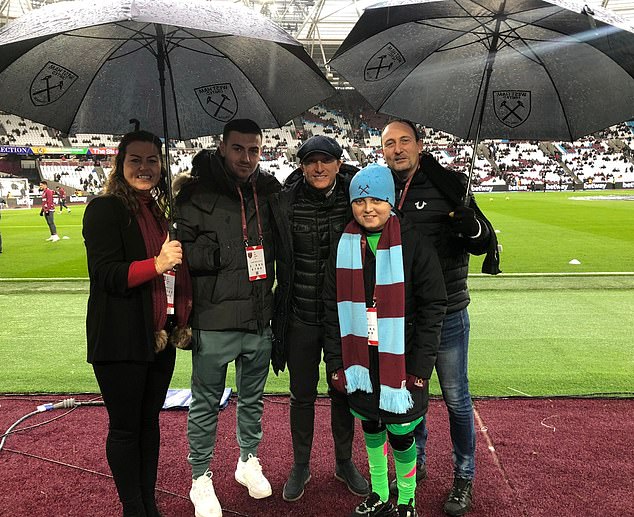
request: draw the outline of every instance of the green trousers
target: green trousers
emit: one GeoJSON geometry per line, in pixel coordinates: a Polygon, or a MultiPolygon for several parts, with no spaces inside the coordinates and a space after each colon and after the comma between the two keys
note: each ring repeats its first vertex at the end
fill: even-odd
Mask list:
{"type": "Polygon", "coordinates": [[[192,468],[192,475],[194,479],[204,474],[208,468],[213,455],[216,438],[220,400],[225,387],[227,368],[229,363],[235,361],[236,375],[236,384],[238,393],[237,414],[237,439],[240,449],[240,456],[243,461],[247,461],[249,453],[257,457],[257,449],[262,437],[263,393],[269,370],[272,343],[271,338],[271,329],[267,327],[262,334],[233,331],[212,331],[194,330],[192,338],[192,374],[191,385],[192,397],[188,417],[189,462],[192,468]]]}

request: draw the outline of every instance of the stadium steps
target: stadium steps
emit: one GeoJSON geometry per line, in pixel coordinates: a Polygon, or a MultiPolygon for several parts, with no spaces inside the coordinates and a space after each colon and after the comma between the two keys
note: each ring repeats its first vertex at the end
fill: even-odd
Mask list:
{"type": "Polygon", "coordinates": [[[97,177],[102,185],[104,184],[107,178],[102,166],[100,165],[95,165],[94,167],[97,177]]]}
{"type": "Polygon", "coordinates": [[[491,149],[488,144],[481,142],[478,147],[478,156],[482,157],[487,160],[490,165],[495,176],[500,176],[500,172],[499,167],[495,160],[491,149]]]}
{"type": "Polygon", "coordinates": [[[616,153],[622,153],[623,156],[626,157],[629,162],[634,164],[634,156],[632,150],[626,142],[619,138],[614,139],[608,139],[608,145],[609,149],[616,153]]]}
{"type": "Polygon", "coordinates": [[[550,142],[539,142],[538,149],[542,151],[545,156],[549,157],[559,165],[565,173],[565,174],[571,178],[575,185],[581,188],[583,184],[583,182],[568,166],[563,160],[562,155],[559,148],[554,144],[550,142]]]}

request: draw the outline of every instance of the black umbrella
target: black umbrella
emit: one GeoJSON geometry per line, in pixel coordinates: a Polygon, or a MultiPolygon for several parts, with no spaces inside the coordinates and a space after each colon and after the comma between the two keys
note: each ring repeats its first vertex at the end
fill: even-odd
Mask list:
{"type": "Polygon", "coordinates": [[[478,144],[481,138],[570,141],[634,117],[634,33],[625,20],[604,9],[592,9],[573,0],[402,0],[384,2],[368,7],[329,63],[356,88],[377,111],[415,121],[475,142],[469,174],[470,183],[478,144]]]}
{"type": "Polygon", "coordinates": [[[245,7],[225,2],[194,0],[79,0],[48,5],[24,15],[0,30],[0,109],[69,133],[124,133],[130,130],[129,119],[133,117],[139,121],[142,128],[165,137],[166,165],[169,171],[168,138],[184,139],[220,133],[226,122],[236,118],[251,118],[264,128],[280,126],[334,93],[334,89],[299,43],[270,20],[245,7]]]}

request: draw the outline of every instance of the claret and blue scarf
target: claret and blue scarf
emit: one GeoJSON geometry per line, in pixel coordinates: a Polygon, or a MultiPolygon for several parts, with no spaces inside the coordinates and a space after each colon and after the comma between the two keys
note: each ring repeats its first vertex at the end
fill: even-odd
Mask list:
{"type": "MultiPolygon", "coordinates": [[[[392,214],[383,229],[376,251],[376,282],[375,293],[378,322],[378,341],[380,390],[379,409],[402,415],[414,406],[410,392],[405,387],[406,376],[405,359],[405,311],[404,272],[400,225],[398,217],[392,214]]],[[[358,390],[369,393],[373,391],[369,371],[368,327],[366,308],[362,250],[364,231],[358,223],[354,220],[347,225],[337,248],[337,299],[343,360],[348,394],[358,390]]]]}

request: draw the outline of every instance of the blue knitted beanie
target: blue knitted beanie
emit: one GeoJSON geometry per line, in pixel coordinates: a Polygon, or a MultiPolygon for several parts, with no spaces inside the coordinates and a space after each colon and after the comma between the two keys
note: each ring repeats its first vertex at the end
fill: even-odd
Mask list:
{"type": "Polygon", "coordinates": [[[350,184],[349,191],[351,204],[355,199],[371,197],[387,202],[393,207],[395,203],[395,186],[391,170],[384,166],[374,163],[365,167],[356,173],[350,184]]]}

